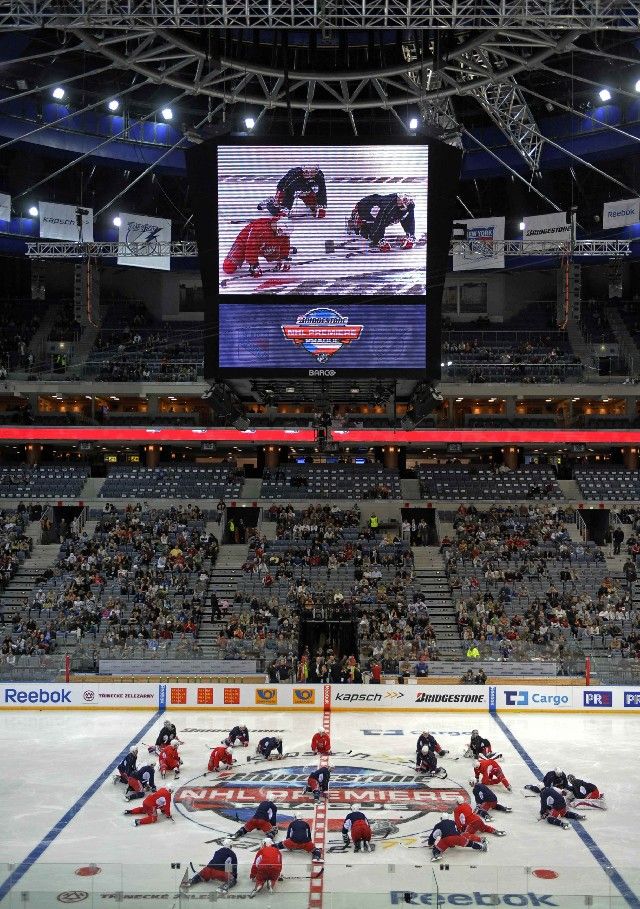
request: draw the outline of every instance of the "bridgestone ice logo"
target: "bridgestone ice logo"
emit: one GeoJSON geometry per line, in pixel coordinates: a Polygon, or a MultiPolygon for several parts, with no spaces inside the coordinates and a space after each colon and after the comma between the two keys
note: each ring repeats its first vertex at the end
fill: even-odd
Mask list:
{"type": "Polygon", "coordinates": [[[428,703],[432,704],[439,703],[466,703],[481,704],[485,703],[485,694],[432,694],[424,692],[417,693],[415,703],[428,703]]]}

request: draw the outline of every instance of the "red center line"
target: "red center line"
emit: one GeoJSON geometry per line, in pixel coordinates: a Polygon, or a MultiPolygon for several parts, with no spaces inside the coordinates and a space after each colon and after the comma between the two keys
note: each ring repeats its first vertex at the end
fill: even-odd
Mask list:
{"type": "MultiPolygon", "coordinates": [[[[321,797],[315,808],[315,818],[313,836],[314,847],[322,850],[322,857],[325,858],[325,844],[327,820],[327,799],[321,797]]],[[[323,867],[322,863],[312,860],[311,869],[312,876],[309,885],[308,909],[322,909],[323,901],[323,893],[324,875],[317,878],[313,877],[323,867]]],[[[330,685],[325,685],[323,691],[324,702],[323,711],[323,730],[330,736],[331,729],[330,716],[331,690],[330,685]]],[[[319,755],[319,767],[329,767],[329,755],[319,755]]]]}

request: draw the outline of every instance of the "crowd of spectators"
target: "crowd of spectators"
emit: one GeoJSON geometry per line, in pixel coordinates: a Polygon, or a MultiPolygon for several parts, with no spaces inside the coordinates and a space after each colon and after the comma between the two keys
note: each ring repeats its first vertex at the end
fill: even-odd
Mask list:
{"type": "Polygon", "coordinates": [[[8,371],[29,369],[33,364],[34,360],[33,356],[29,351],[29,344],[40,324],[42,309],[42,303],[38,301],[24,301],[18,304],[14,302],[3,304],[0,308],[0,378],[6,378],[8,371]]]}
{"type": "Polygon", "coordinates": [[[443,538],[441,547],[455,600],[457,624],[463,641],[505,660],[529,653],[542,652],[562,660],[577,641],[592,646],[605,641],[610,650],[628,656],[640,638],[626,641],[622,631],[636,620],[633,612],[629,576],[614,578],[607,572],[602,549],[572,541],[565,524],[572,516],[568,506],[493,507],[481,512],[473,506],[460,506],[453,522],[455,538],[443,538]]]}
{"type": "MultiPolygon", "coordinates": [[[[192,647],[202,620],[211,567],[217,559],[218,541],[206,529],[206,518],[196,504],[165,509],[144,509],[139,502],[120,512],[108,504],[92,536],[72,525],[62,544],[54,566],[45,570],[39,578],[30,600],[8,617],[13,636],[28,632],[43,642],[42,651],[51,652],[59,643],[80,642],[88,638],[97,646],[123,648],[123,656],[134,644],[156,652],[165,642],[173,642],[179,654],[181,644],[192,647]]],[[[30,654],[29,648],[13,652],[30,654]]]]}

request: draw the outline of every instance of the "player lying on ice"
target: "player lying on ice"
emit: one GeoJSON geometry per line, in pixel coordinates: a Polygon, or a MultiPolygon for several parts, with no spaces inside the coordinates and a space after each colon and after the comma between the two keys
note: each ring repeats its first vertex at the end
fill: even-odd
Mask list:
{"type": "Polygon", "coordinates": [[[327,192],[324,174],[318,165],[305,165],[292,168],[281,178],[277,185],[275,195],[271,198],[265,200],[258,205],[258,210],[265,210],[274,216],[290,214],[296,198],[302,202],[313,217],[320,219],[325,218],[327,206],[327,192]]]}
{"type": "Polygon", "coordinates": [[[251,277],[262,277],[263,273],[260,263],[260,257],[273,264],[275,270],[285,272],[291,269],[291,256],[298,252],[291,244],[290,237],[292,230],[291,224],[282,217],[267,217],[253,220],[240,231],[230,249],[223,263],[223,271],[228,275],[235,274],[246,261],[251,277]]]}
{"type": "Polygon", "coordinates": [[[376,248],[382,252],[390,252],[392,248],[391,244],[385,237],[385,229],[398,222],[406,233],[400,245],[402,249],[412,249],[416,242],[415,233],[415,204],[412,198],[404,194],[393,193],[388,195],[372,194],[362,198],[355,206],[347,223],[347,233],[358,235],[369,241],[371,248],[376,248]]]}

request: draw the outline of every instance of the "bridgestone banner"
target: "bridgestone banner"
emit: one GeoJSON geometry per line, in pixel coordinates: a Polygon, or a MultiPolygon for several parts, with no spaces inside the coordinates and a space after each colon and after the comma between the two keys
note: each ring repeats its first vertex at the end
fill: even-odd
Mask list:
{"type": "Polygon", "coordinates": [[[0,193],[0,221],[10,221],[11,215],[11,196],[6,194],[0,193]]]}
{"type": "Polygon", "coordinates": [[[505,217],[500,217],[494,218],[456,221],[456,224],[465,224],[467,233],[466,242],[462,247],[457,248],[453,256],[453,271],[499,269],[505,268],[504,253],[502,247],[505,231],[505,217]],[[494,249],[496,243],[498,248],[494,249]]]}
{"type": "Polygon", "coordinates": [[[565,212],[536,216],[525,217],[525,229],[522,236],[525,241],[540,241],[540,247],[527,247],[532,251],[548,248],[548,244],[569,241],[571,237],[571,228],[565,212]]]}
{"type": "Polygon", "coordinates": [[[39,201],[40,237],[44,238],[74,241],[93,242],[93,209],[86,207],[39,201]],[[82,213],[82,229],[78,224],[79,209],[87,214],[82,213]]]}
{"type": "Polygon", "coordinates": [[[636,198],[635,199],[621,200],[617,202],[605,203],[603,210],[603,218],[602,225],[604,229],[611,229],[636,224],[640,219],[640,199],[636,198]]]}
{"type": "Polygon", "coordinates": [[[170,271],[170,255],[159,255],[162,243],[171,243],[171,220],[135,214],[120,213],[119,242],[126,245],[126,252],[118,256],[117,263],[121,265],[170,271]]]}

